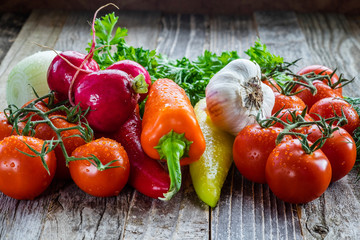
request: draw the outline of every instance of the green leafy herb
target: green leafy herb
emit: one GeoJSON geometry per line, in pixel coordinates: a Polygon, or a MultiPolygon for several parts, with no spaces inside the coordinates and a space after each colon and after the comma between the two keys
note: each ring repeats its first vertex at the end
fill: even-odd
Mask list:
{"type": "Polygon", "coordinates": [[[249,48],[245,53],[249,56],[251,61],[256,62],[260,67],[263,75],[268,78],[272,78],[279,84],[284,84],[285,82],[292,81],[292,77],[287,74],[287,72],[291,72],[289,67],[295,64],[298,60],[290,63],[283,61],[285,60],[281,57],[271,53],[268,49],[266,45],[261,43],[260,39],[256,39],[254,46],[249,48]]]}
{"type": "Polygon", "coordinates": [[[189,97],[192,104],[194,105],[201,99],[205,97],[205,89],[209,81],[215,73],[216,73],[226,65],[233,60],[240,58],[236,51],[228,52],[224,52],[219,55],[206,50],[203,55],[199,56],[195,61],[191,61],[185,57],[181,59],[175,60],[171,60],[162,55],[158,60],[158,65],[156,71],[153,75],[155,79],[162,78],[169,78],[173,80],[178,84],[185,90],[189,97]]]}
{"type": "MultiPolygon", "coordinates": [[[[356,162],[354,168],[357,169],[358,174],[357,175],[357,180],[360,180],[360,127],[358,127],[353,133],[353,138],[356,144],[357,156],[356,162]]],[[[354,97],[344,97],[344,101],[345,100],[351,104],[357,112],[360,117],[360,98],[354,97]]]]}
{"type": "MultiPolygon", "coordinates": [[[[112,34],[118,19],[113,12],[104,16],[100,19],[96,19],[95,26],[95,30],[97,38],[95,48],[97,49],[102,48],[99,50],[95,51],[93,56],[94,60],[98,63],[101,69],[105,69],[108,65],[109,66],[116,61],[113,56],[112,51],[112,46],[119,44],[121,45],[126,43],[124,37],[127,36],[127,29],[123,28],[117,28],[114,35],[112,34]]],[[[85,49],[88,51],[92,50],[91,49],[91,43],[89,43],[89,48],[85,49]]]]}
{"type": "Polygon", "coordinates": [[[275,68],[280,65],[284,63],[284,61],[282,57],[270,53],[265,44],[261,44],[260,39],[257,39],[254,46],[249,48],[245,53],[249,56],[251,61],[258,63],[261,68],[263,74],[265,74],[269,73],[275,68]]]}

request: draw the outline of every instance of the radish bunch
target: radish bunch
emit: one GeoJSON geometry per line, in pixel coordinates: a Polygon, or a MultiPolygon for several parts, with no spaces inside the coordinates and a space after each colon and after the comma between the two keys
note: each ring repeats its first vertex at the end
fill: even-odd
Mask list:
{"type": "Polygon", "coordinates": [[[89,54],[85,55],[75,51],[64,51],[54,58],[48,70],[47,81],[50,89],[54,91],[59,100],[68,99],[73,106],[79,104],[82,109],[91,109],[86,117],[90,125],[94,130],[104,132],[116,131],[130,116],[134,111],[137,104],[146,98],[148,90],[151,84],[151,79],[149,74],[146,69],[139,64],[133,61],[127,60],[120,61],[115,63],[104,70],[100,70],[99,65],[92,59],[95,48],[95,21],[97,13],[100,9],[95,13],[92,25],[93,35],[93,42],[89,54]]]}

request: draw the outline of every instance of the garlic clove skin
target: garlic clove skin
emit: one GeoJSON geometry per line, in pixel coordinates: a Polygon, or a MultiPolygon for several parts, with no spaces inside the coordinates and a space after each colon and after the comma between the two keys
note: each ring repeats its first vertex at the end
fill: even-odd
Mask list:
{"type": "Polygon", "coordinates": [[[206,97],[207,109],[212,122],[220,128],[236,136],[241,129],[248,125],[256,122],[256,117],[260,110],[261,118],[265,118],[271,116],[271,111],[274,105],[275,99],[272,89],[261,82],[261,71],[258,65],[246,59],[238,59],[231,62],[212,77],[206,88],[206,97]]]}
{"type": "Polygon", "coordinates": [[[270,86],[267,85],[263,83],[261,83],[263,93],[264,97],[262,109],[262,114],[260,117],[260,119],[265,119],[270,117],[271,115],[272,117],[272,110],[274,106],[275,102],[275,96],[273,91],[270,86]]]}

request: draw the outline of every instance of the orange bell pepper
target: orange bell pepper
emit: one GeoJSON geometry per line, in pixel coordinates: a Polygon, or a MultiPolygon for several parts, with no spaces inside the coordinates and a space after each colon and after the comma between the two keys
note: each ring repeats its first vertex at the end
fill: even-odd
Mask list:
{"type": "Polygon", "coordinates": [[[155,159],[166,159],[170,177],[170,189],[161,200],[169,200],[180,189],[181,183],[181,166],[186,165],[198,160],[202,155],[205,150],[205,140],[195,115],[194,110],[184,90],[174,82],[168,79],[158,79],[151,87],[145,107],[142,125],[141,143],[144,150],[149,156],[155,159]]]}

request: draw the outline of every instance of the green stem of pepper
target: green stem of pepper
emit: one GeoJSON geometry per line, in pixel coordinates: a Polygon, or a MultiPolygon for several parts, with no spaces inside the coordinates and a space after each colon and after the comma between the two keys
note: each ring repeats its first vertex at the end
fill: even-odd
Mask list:
{"type": "Polygon", "coordinates": [[[187,140],[183,134],[179,134],[174,132],[175,131],[171,131],[165,135],[159,140],[159,144],[154,148],[157,149],[161,159],[166,159],[168,167],[170,179],[170,183],[169,192],[165,193],[163,198],[158,199],[166,201],[171,199],[179,190],[181,186],[182,178],[181,167],[180,163],[180,159],[188,155],[189,148],[192,142],[187,140]]]}

